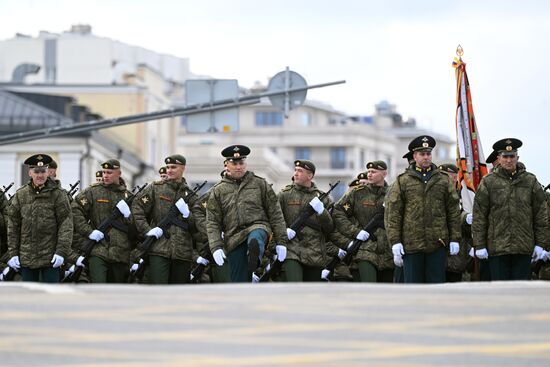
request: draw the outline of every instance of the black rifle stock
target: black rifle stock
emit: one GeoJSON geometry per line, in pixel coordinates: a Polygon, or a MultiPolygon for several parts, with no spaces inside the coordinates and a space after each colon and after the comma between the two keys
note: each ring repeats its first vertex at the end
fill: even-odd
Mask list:
{"type": "MultiPolygon", "coordinates": [[[[190,281],[193,283],[198,283],[207,266],[207,265],[196,263],[190,273],[190,281]]],[[[199,252],[199,255],[204,258],[210,262],[214,261],[213,256],[210,250],[208,243],[206,243],[201,249],[199,252]]]]}
{"type": "MultiPolygon", "coordinates": [[[[116,206],[115,208],[108,217],[101,222],[97,229],[106,235],[112,227],[121,228],[117,221],[123,217],[123,215],[116,206]]],[[[78,266],[76,264],[73,272],[69,272],[61,281],[63,283],[77,283],[85,266],[78,266]]],[[[88,259],[93,249],[97,243],[95,240],[88,239],[84,245],[82,251],[82,255],[84,258],[84,265],[88,264],[87,258],[88,259]]],[[[138,186],[134,189],[135,191],[137,187],[137,191],[124,200],[130,207],[135,196],[147,186],[147,183],[140,187],[138,186]]]]}
{"type": "MultiPolygon", "coordinates": [[[[324,268],[329,271],[328,279],[332,276],[335,268],[341,260],[343,262],[349,266],[353,258],[358,252],[360,248],[364,241],[354,239],[351,244],[347,249],[344,258],[340,259],[336,254],[324,268]]],[[[369,233],[369,239],[377,240],[373,233],[379,228],[384,228],[384,215],[383,211],[375,214],[363,229],[365,231],[369,233]]]]}
{"type": "MultiPolygon", "coordinates": [[[[7,187],[3,185],[2,194],[4,194],[4,195],[8,193],[8,192],[14,184],[14,182],[10,183],[7,187]]],[[[11,196],[7,198],[7,199],[11,198],[11,196]]]]}
{"type": "MultiPolygon", "coordinates": [[[[148,254],[153,245],[158,239],[154,236],[147,236],[140,246],[140,253],[137,262],[138,266],[136,270],[130,269],[130,273],[128,279],[128,283],[133,283],[137,279],[141,280],[144,276],[145,270],[148,264],[148,254]]],[[[175,203],[172,204],[166,216],[155,226],[162,229],[164,237],[169,238],[168,230],[173,224],[185,230],[188,230],[188,221],[180,219],[181,214],[175,203]]],[[[207,182],[205,180],[201,185],[197,184],[193,190],[183,197],[184,201],[188,203],[190,198],[198,193],[207,182]]]]}
{"type": "Polygon", "coordinates": [[[70,185],[70,187],[68,191],[67,192],[68,195],[71,202],[74,196],[78,190],[79,189],[78,187],[80,183],[80,180],[77,180],[74,184],[70,185]]]}
{"type": "MultiPolygon", "coordinates": [[[[295,231],[298,237],[302,229],[306,226],[309,219],[315,212],[312,206],[308,202],[301,210],[298,216],[292,223],[289,228],[295,231]]],[[[279,258],[274,258],[274,260],[267,266],[259,280],[259,282],[266,282],[280,273],[282,269],[282,262],[277,259],[279,258]]],[[[329,190],[323,193],[318,197],[321,201],[329,195],[340,182],[340,179],[333,184],[329,184],[329,190]]]]}

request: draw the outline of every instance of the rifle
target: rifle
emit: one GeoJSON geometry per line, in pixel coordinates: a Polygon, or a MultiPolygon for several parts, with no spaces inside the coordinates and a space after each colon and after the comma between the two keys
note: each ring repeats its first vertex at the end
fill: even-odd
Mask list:
{"type": "MultiPolygon", "coordinates": [[[[7,186],[1,186],[3,187],[2,192],[3,194],[7,194],[7,193],[11,188],[14,184],[14,182],[13,182],[10,184],[6,187],[7,186]]],[[[10,196],[9,196],[8,199],[12,197],[10,196]]]]}
{"type": "MultiPolygon", "coordinates": [[[[343,259],[339,259],[338,255],[333,256],[333,257],[325,267],[326,270],[329,270],[329,274],[328,277],[330,278],[333,273],[335,268],[340,261],[344,262],[345,264],[349,266],[354,256],[356,255],[364,241],[354,239],[348,247],[346,251],[347,252],[343,259]]],[[[373,233],[379,228],[384,228],[384,211],[382,208],[382,211],[375,214],[363,229],[370,234],[369,239],[377,240],[373,233]]]]}
{"type": "Polygon", "coordinates": [[[78,190],[79,189],[78,186],[80,184],[80,180],[77,180],[74,184],[70,185],[70,187],[68,191],[67,190],[67,195],[68,195],[71,202],[74,196],[78,190]]]}
{"type": "MultiPolygon", "coordinates": [[[[84,257],[83,266],[79,266],[75,265],[74,271],[67,274],[61,281],[63,283],[77,283],[83,270],[88,263],[87,259],[88,259],[93,249],[97,243],[95,240],[88,239],[83,247],[82,256],[84,257]]],[[[119,220],[123,215],[116,206],[109,216],[101,222],[97,229],[106,235],[112,227],[123,231],[126,229],[125,225],[119,222],[119,220]]],[[[139,192],[143,190],[148,185],[146,184],[139,188],[137,192],[132,192],[132,195],[124,200],[130,207],[133,200],[139,192]]]]}
{"type": "MultiPolygon", "coordinates": [[[[148,262],[148,255],[153,245],[157,240],[156,236],[146,236],[146,239],[140,244],[140,253],[136,262],[137,264],[137,269],[131,270],[128,278],[128,283],[133,283],[137,279],[142,281],[148,262]]],[[[180,219],[181,213],[174,202],[166,215],[156,226],[162,229],[164,238],[169,238],[168,230],[172,225],[176,225],[184,230],[188,231],[188,221],[180,219]]],[[[190,198],[197,194],[208,181],[204,181],[201,185],[197,184],[194,189],[182,198],[177,201],[184,200],[187,204],[190,198]]]]}
{"type": "MultiPolygon", "coordinates": [[[[298,238],[300,231],[307,225],[311,225],[308,223],[309,219],[315,212],[311,205],[307,204],[302,208],[300,212],[296,218],[292,223],[289,228],[295,231],[298,238]]],[[[282,262],[275,258],[267,265],[264,272],[260,278],[258,282],[266,282],[270,279],[278,275],[282,269],[282,262]]],[[[323,193],[318,197],[321,201],[329,195],[340,182],[340,179],[333,184],[329,184],[329,190],[323,193]]]]}
{"type": "MultiPolygon", "coordinates": [[[[207,266],[202,264],[197,263],[191,271],[190,274],[190,281],[193,283],[198,283],[207,266]]],[[[199,255],[204,258],[210,262],[214,261],[213,256],[210,250],[208,243],[206,243],[201,249],[199,252],[199,255]]]]}
{"type": "Polygon", "coordinates": [[[550,184],[548,185],[545,187],[544,187],[543,191],[546,191],[550,188],[550,184]]]}

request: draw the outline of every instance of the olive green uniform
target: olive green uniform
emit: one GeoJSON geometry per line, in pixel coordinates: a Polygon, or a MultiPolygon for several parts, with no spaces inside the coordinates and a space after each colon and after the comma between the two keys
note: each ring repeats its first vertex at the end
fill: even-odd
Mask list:
{"type": "MultiPolygon", "coordinates": [[[[122,283],[126,281],[132,247],[128,232],[131,228],[132,224],[130,220],[122,217],[117,221],[120,223],[119,228],[113,227],[105,234],[105,238],[94,245],[88,261],[91,283],[122,283]],[[126,227],[126,231],[122,231],[121,227],[126,227]]],[[[106,219],[110,217],[115,210],[118,202],[129,198],[131,194],[122,180],[120,184],[105,185],[104,183],[94,184],[83,191],[76,197],[72,204],[73,215],[75,232],[87,239],[90,233],[95,229],[106,219]]]]}
{"type": "Polygon", "coordinates": [[[22,272],[26,269],[40,269],[42,280],[50,282],[59,281],[59,269],[51,269],[51,261],[54,254],[66,257],[71,244],[73,232],[73,218],[68,198],[65,192],[59,188],[56,183],[48,179],[42,188],[37,188],[30,182],[17,190],[8,208],[8,247],[9,257],[19,256],[22,272]]]}
{"type": "MultiPolygon", "coordinates": [[[[185,222],[189,225],[187,230],[173,224],[154,244],[149,252],[149,278],[151,284],[184,283],[189,282],[189,272],[193,255],[193,237],[191,232],[195,232],[193,207],[198,197],[192,196],[187,203],[191,213],[189,218],[185,222]]],[[[132,211],[138,232],[144,234],[156,226],[167,214],[176,201],[192,192],[183,178],[182,181],[177,182],[170,180],[156,181],[143,190],[132,202],[132,211]]]]}
{"type": "Polygon", "coordinates": [[[461,238],[461,224],[459,199],[454,186],[449,180],[447,175],[438,170],[433,163],[429,169],[421,170],[413,164],[398,176],[389,193],[386,200],[386,209],[388,213],[385,218],[386,231],[390,246],[402,242],[405,254],[403,257],[405,282],[445,282],[446,248],[450,242],[459,242],[461,238]]]}
{"type": "MultiPolygon", "coordinates": [[[[387,190],[387,183],[383,186],[376,186],[368,184],[356,187],[342,197],[335,206],[333,214],[335,225],[339,232],[346,234],[347,237],[355,238],[360,231],[364,229],[371,219],[378,213],[383,211],[384,200],[387,190]]],[[[389,282],[393,277],[393,258],[390,247],[387,240],[386,232],[383,228],[379,228],[374,233],[369,234],[374,236],[363,243],[354,259],[358,268],[357,272],[353,271],[355,280],[365,282],[376,282],[379,278],[389,282]]]]}
{"type": "Polygon", "coordinates": [[[497,167],[494,171],[483,178],[475,196],[472,229],[475,250],[486,248],[489,255],[489,262],[492,280],[530,279],[530,261],[535,245],[540,246],[545,249],[549,249],[548,226],[548,212],[545,195],[540,184],[534,175],[526,171],[524,164],[518,163],[515,173],[511,174],[502,167],[497,167]]]}
{"type": "MultiPolygon", "coordinates": [[[[272,188],[265,180],[248,170],[240,180],[234,180],[226,176],[211,189],[211,193],[207,205],[207,212],[206,225],[209,245],[212,253],[219,249],[223,249],[228,258],[223,266],[230,267],[233,281],[250,281],[251,277],[243,276],[243,263],[231,264],[231,253],[246,245],[250,234],[257,230],[273,236],[273,241],[277,244],[286,245],[287,241],[286,226],[279,202],[272,188]]],[[[233,257],[233,263],[238,262],[237,257],[233,257]]],[[[264,241],[263,246],[268,242],[264,241]]]]}
{"type": "MultiPolygon", "coordinates": [[[[286,281],[321,281],[321,272],[328,261],[327,252],[327,245],[328,237],[334,228],[332,217],[327,210],[332,204],[330,197],[326,196],[322,201],[324,205],[325,209],[320,216],[315,212],[308,219],[305,226],[297,234],[287,245],[287,256],[283,266],[286,281]]],[[[324,193],[313,183],[311,187],[306,187],[295,184],[288,185],[277,195],[287,227],[290,227],[293,222],[298,218],[304,209],[311,208],[309,203],[314,197],[318,197],[324,193]]]]}

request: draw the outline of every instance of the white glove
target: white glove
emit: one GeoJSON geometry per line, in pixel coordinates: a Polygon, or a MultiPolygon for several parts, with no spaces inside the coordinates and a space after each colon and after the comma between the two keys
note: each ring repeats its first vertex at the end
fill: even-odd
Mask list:
{"type": "Polygon", "coordinates": [[[367,241],[370,236],[370,235],[367,231],[363,230],[362,230],[357,234],[356,239],[357,239],[361,241],[367,241]]]}
{"type": "Polygon", "coordinates": [[[339,249],[338,253],[337,257],[341,260],[347,255],[347,252],[345,250],[339,249]]]}
{"type": "Polygon", "coordinates": [[[20,264],[19,256],[14,256],[7,262],[8,266],[17,270],[19,270],[21,265],[20,264]]]}
{"type": "Polygon", "coordinates": [[[473,221],[473,214],[469,213],[466,216],[465,220],[468,225],[472,225],[473,221]]]}
{"type": "Polygon", "coordinates": [[[481,249],[477,250],[475,252],[476,257],[480,259],[488,259],[488,253],[486,248],[481,249]]]}
{"type": "Polygon", "coordinates": [[[178,209],[184,218],[188,218],[190,214],[189,208],[187,203],[182,199],[184,198],[180,198],[175,204],[178,209]]]}
{"type": "Polygon", "coordinates": [[[124,218],[128,218],[130,216],[131,212],[129,207],[125,200],[120,200],[116,205],[116,206],[119,211],[124,217],[124,218]]]}
{"type": "Polygon", "coordinates": [[[158,240],[163,234],[163,230],[159,227],[154,227],[146,233],[146,236],[153,236],[157,238],[158,240]]]}
{"type": "Polygon", "coordinates": [[[260,279],[253,271],[252,276],[252,283],[259,283],[260,279]]]}
{"type": "Polygon", "coordinates": [[[141,259],[140,259],[139,263],[135,263],[131,266],[130,271],[131,273],[135,273],[138,269],[139,265],[140,264],[145,260],[141,259]]]}
{"type": "Polygon", "coordinates": [[[324,204],[320,201],[318,197],[314,197],[309,203],[310,206],[316,211],[318,215],[321,215],[323,213],[324,209],[324,204]]]}
{"type": "Polygon", "coordinates": [[[330,272],[328,269],[323,269],[321,273],[321,279],[327,280],[328,282],[329,278],[330,272]]]}
{"type": "Polygon", "coordinates": [[[296,235],[296,232],[290,228],[287,228],[287,234],[288,240],[292,240],[296,235]]]}
{"type": "Polygon", "coordinates": [[[532,256],[532,262],[537,262],[535,261],[541,260],[544,255],[544,249],[541,247],[537,245],[534,248],[534,250],[532,256]]]}
{"type": "Polygon", "coordinates": [[[223,250],[224,249],[219,249],[215,251],[214,250],[213,257],[215,261],[218,266],[222,266],[224,263],[224,259],[226,259],[226,256],[223,250]]]}
{"type": "Polygon", "coordinates": [[[394,259],[394,264],[399,267],[403,267],[403,261],[402,257],[404,254],[404,249],[402,243],[397,243],[392,246],[392,251],[394,259]]]}
{"type": "Polygon", "coordinates": [[[473,258],[474,258],[475,254],[474,256],[474,251],[475,251],[473,247],[471,247],[469,251],[469,256],[473,258]]]}
{"type": "Polygon", "coordinates": [[[546,262],[546,261],[550,260],[550,252],[546,251],[544,251],[544,253],[541,258],[542,260],[546,262]]]}
{"type": "Polygon", "coordinates": [[[449,244],[450,254],[451,256],[456,255],[459,253],[459,248],[460,250],[459,243],[457,242],[450,242],[449,244]]]}
{"type": "Polygon", "coordinates": [[[287,254],[287,250],[286,246],[282,245],[276,245],[276,249],[277,257],[280,262],[283,262],[286,258],[287,254]]]}
{"type": "Polygon", "coordinates": [[[69,269],[64,272],[64,277],[66,277],[70,275],[68,274],[74,273],[75,269],[75,265],[72,265],[69,269]]]}
{"type": "Polygon", "coordinates": [[[0,281],[3,281],[5,276],[7,275],[10,270],[10,267],[9,266],[5,268],[4,269],[0,275],[0,281]]]}
{"type": "Polygon", "coordinates": [[[221,239],[224,240],[224,233],[222,230],[221,235],[221,239]]]}
{"type": "Polygon", "coordinates": [[[85,264],[82,262],[86,259],[82,256],[79,256],[76,262],[76,266],[82,267],[85,268],[85,264]]]}
{"type": "Polygon", "coordinates": [[[95,229],[89,234],[88,238],[91,240],[98,242],[104,239],[104,233],[96,229],[95,229]]]}
{"type": "Polygon", "coordinates": [[[54,268],[58,268],[63,264],[64,260],[65,259],[61,256],[57,254],[54,254],[52,259],[51,262],[53,264],[52,267],[54,268]]]}
{"type": "Polygon", "coordinates": [[[197,264],[200,264],[206,266],[209,264],[209,261],[206,259],[200,256],[199,256],[196,261],[197,264]]]}

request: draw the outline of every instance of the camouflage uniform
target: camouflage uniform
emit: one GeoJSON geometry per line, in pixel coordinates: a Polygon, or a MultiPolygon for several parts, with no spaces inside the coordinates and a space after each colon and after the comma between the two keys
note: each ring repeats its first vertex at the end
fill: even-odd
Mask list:
{"type": "MultiPolygon", "coordinates": [[[[173,224],[159,239],[155,241],[149,253],[149,274],[151,283],[186,283],[189,279],[189,272],[193,255],[193,237],[191,233],[195,231],[193,206],[197,200],[196,196],[192,196],[187,203],[191,212],[190,216],[187,222],[189,226],[187,231],[173,224]]],[[[185,179],[177,182],[171,180],[157,181],[145,188],[132,202],[132,211],[138,232],[144,234],[157,225],[168,213],[173,204],[193,191],[187,185],[185,179]]]]}
{"type": "MultiPolygon", "coordinates": [[[[88,260],[91,280],[95,283],[119,283],[126,282],[130,252],[132,247],[128,232],[133,224],[128,219],[120,218],[121,224],[127,228],[126,232],[114,227],[105,234],[105,238],[95,244],[88,260]]],[[[121,184],[93,184],[78,195],[72,203],[73,216],[75,232],[86,238],[95,229],[117,209],[116,204],[121,200],[127,199],[131,194],[126,188],[125,182],[121,180],[121,184]]]]}
{"type": "Polygon", "coordinates": [[[524,164],[518,163],[515,174],[511,175],[502,167],[497,167],[494,171],[483,178],[481,182],[475,197],[472,230],[475,250],[486,248],[488,252],[492,280],[523,279],[530,279],[530,259],[536,244],[549,250],[548,227],[548,216],[545,196],[540,184],[534,175],[526,171],[524,164]],[[503,269],[502,261],[510,261],[514,264],[508,269],[503,269]]]}
{"type": "Polygon", "coordinates": [[[425,281],[430,282],[444,282],[445,252],[441,250],[451,242],[459,242],[461,237],[460,222],[461,224],[459,201],[455,188],[446,175],[438,170],[436,166],[432,164],[428,170],[421,170],[413,164],[398,176],[389,193],[386,200],[386,209],[388,213],[385,218],[385,225],[389,244],[402,243],[404,248],[404,262],[405,282],[425,281]],[[426,266],[419,273],[411,274],[407,268],[407,262],[412,259],[414,254],[426,254],[426,266]]]}
{"type": "Polygon", "coordinates": [[[68,198],[65,192],[61,190],[54,181],[48,179],[42,188],[37,190],[31,182],[17,190],[8,208],[8,247],[9,257],[19,256],[22,269],[48,269],[52,266],[51,261],[54,253],[66,258],[71,244],[73,232],[73,220],[68,198]]]}
{"type": "MultiPolygon", "coordinates": [[[[219,249],[223,249],[229,260],[230,253],[243,245],[252,231],[261,230],[273,235],[273,240],[278,244],[286,245],[287,241],[286,226],[279,202],[272,188],[265,179],[255,175],[252,171],[247,171],[242,178],[238,181],[225,177],[211,189],[211,193],[207,205],[207,211],[206,226],[209,244],[212,253],[219,249]],[[225,235],[222,241],[222,231],[225,235]]],[[[248,281],[241,276],[238,281],[248,281]]],[[[225,265],[231,262],[227,261],[225,265]]]]}
{"type": "MultiPolygon", "coordinates": [[[[383,205],[388,186],[385,182],[383,186],[368,185],[358,186],[343,196],[335,206],[333,213],[336,228],[339,232],[344,234],[348,237],[355,238],[358,233],[363,230],[370,220],[378,213],[383,211],[383,205]]],[[[378,228],[373,234],[376,239],[370,238],[362,244],[354,260],[358,265],[359,273],[354,274],[355,280],[366,282],[376,282],[380,277],[380,280],[391,281],[393,272],[393,257],[390,246],[387,240],[386,231],[382,228],[378,228]]]]}
{"type": "MultiPolygon", "coordinates": [[[[308,218],[306,224],[296,236],[287,245],[287,256],[283,267],[285,271],[287,281],[321,281],[321,271],[328,261],[327,254],[327,240],[334,227],[332,217],[326,209],[333,205],[330,197],[326,196],[322,201],[324,205],[325,209],[321,215],[315,213],[308,218]],[[293,272],[291,268],[298,268],[293,272]]],[[[309,202],[315,197],[322,195],[322,191],[318,189],[313,182],[311,187],[306,187],[295,184],[288,185],[277,195],[287,227],[290,227],[293,222],[297,219],[304,208],[310,208],[309,202]]]]}
{"type": "MultiPolygon", "coordinates": [[[[546,260],[542,265],[539,272],[539,279],[544,280],[550,280],[550,262],[546,260]]],[[[550,223],[550,192],[545,192],[546,201],[547,207],[547,212],[549,220],[549,225],[550,223]]],[[[547,252],[550,249],[546,248],[547,252]]]]}

